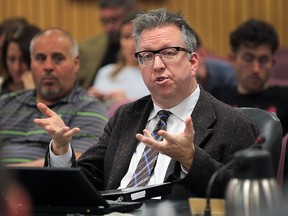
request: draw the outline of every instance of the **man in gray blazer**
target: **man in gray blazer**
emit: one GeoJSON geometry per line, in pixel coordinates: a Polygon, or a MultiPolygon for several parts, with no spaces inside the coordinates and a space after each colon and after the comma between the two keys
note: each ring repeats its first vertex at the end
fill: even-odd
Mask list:
{"type": "MultiPolygon", "coordinates": [[[[39,103],[38,108],[47,118],[34,120],[35,123],[45,128],[52,138],[47,158],[50,166],[58,167],[79,165],[85,169],[93,182],[99,190],[125,188],[133,178],[138,186],[136,174],[137,165],[146,147],[159,152],[155,166],[151,168],[151,174],[146,185],[150,185],[165,182],[172,182],[172,191],[169,197],[183,199],[193,196],[204,197],[208,182],[214,172],[230,161],[234,153],[250,146],[254,141],[258,133],[254,125],[244,116],[232,108],[217,100],[196,83],[196,72],[198,65],[198,57],[195,52],[196,40],[193,31],[185,21],[181,14],[176,14],[165,9],[156,9],[140,15],[133,21],[137,52],[134,54],[138,59],[143,79],[151,94],[151,95],[120,107],[109,121],[97,145],[85,152],[77,162],[73,158],[73,152],[70,146],[74,135],[81,129],[77,128],[68,128],[60,118],[43,104],[39,103]],[[157,113],[161,110],[169,111],[169,115],[166,130],[157,131],[163,140],[155,140],[150,133],[160,118],[157,113]]],[[[231,175],[231,170],[225,169],[216,179],[212,192],[212,197],[223,197],[226,185],[231,175]]]]}

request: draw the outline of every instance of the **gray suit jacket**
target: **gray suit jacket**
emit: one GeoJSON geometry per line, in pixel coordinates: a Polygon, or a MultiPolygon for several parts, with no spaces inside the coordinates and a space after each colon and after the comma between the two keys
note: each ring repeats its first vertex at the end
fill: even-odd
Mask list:
{"type": "MultiPolygon", "coordinates": [[[[191,168],[186,176],[182,180],[180,177],[180,163],[172,160],[167,171],[165,181],[173,181],[172,192],[169,198],[185,199],[192,196],[204,197],[206,192],[206,188],[211,175],[222,166],[228,162],[236,151],[247,148],[253,143],[258,133],[254,125],[243,115],[234,109],[217,100],[201,88],[200,96],[192,114],[192,118],[195,132],[195,138],[194,142],[196,147],[195,157],[191,168]]],[[[139,141],[135,137],[135,133],[141,133],[145,127],[151,110],[154,106],[150,96],[147,96],[139,100],[120,107],[105,127],[104,132],[97,145],[84,153],[78,160],[78,165],[84,168],[91,179],[99,190],[110,189],[115,189],[119,187],[121,181],[128,169],[130,161],[139,141]]],[[[220,173],[214,184],[212,196],[217,197],[223,197],[226,185],[231,176],[231,172],[227,169],[220,173]]]]}

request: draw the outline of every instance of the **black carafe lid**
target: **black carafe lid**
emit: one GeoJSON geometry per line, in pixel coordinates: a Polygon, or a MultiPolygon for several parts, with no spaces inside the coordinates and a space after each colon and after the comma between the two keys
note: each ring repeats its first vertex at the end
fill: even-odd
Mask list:
{"type": "Polygon", "coordinates": [[[274,177],[273,170],[272,162],[272,158],[270,154],[267,150],[251,149],[247,150],[245,150],[237,152],[234,156],[235,164],[235,170],[234,177],[240,179],[255,179],[272,178],[274,177]]]}

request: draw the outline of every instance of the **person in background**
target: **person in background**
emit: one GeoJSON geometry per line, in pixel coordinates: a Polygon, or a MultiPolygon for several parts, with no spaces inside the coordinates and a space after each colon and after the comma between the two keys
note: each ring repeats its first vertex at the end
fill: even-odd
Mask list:
{"type": "Polygon", "coordinates": [[[40,32],[40,28],[35,25],[25,24],[27,25],[19,25],[19,27],[12,30],[6,35],[3,45],[1,59],[5,70],[7,74],[6,78],[3,83],[1,94],[6,94],[6,93],[18,91],[24,89],[29,89],[34,88],[34,84],[32,76],[30,69],[30,64],[31,64],[29,48],[30,42],[35,35],[40,32]]]}
{"type": "Polygon", "coordinates": [[[120,45],[121,49],[118,61],[114,64],[109,64],[101,68],[100,69],[92,87],[89,89],[88,94],[99,99],[105,103],[110,112],[111,110],[110,116],[112,116],[114,112],[116,107],[121,104],[140,98],[149,94],[149,92],[143,81],[138,65],[138,62],[134,55],[135,49],[135,44],[134,40],[132,36],[132,20],[136,17],[137,13],[136,12],[132,12],[125,17],[122,22],[120,29],[120,45]]]}
{"type": "Polygon", "coordinates": [[[222,86],[215,91],[214,96],[220,100],[234,107],[257,107],[276,114],[282,123],[283,131],[283,135],[288,132],[288,87],[272,86],[269,85],[269,79],[271,74],[271,70],[275,63],[275,53],[279,45],[278,37],[277,33],[272,25],[262,20],[250,19],[241,24],[234,30],[230,34],[230,43],[232,51],[230,58],[236,73],[237,79],[237,87],[232,87],[222,86]]]}
{"type": "Polygon", "coordinates": [[[79,44],[81,64],[77,78],[80,85],[87,89],[92,85],[100,68],[108,64],[115,63],[117,60],[120,48],[119,39],[119,33],[121,22],[127,13],[137,8],[137,0],[99,0],[98,2],[100,15],[100,19],[103,25],[104,29],[104,33],[93,37],[79,44]]]}
{"type": "Polygon", "coordinates": [[[45,104],[63,118],[64,122],[71,127],[80,127],[81,131],[75,138],[72,144],[77,158],[87,149],[93,146],[97,143],[99,138],[108,119],[107,111],[102,103],[96,99],[89,97],[86,91],[77,85],[75,78],[80,64],[79,59],[77,41],[68,33],[59,29],[46,29],[35,35],[30,44],[31,62],[31,69],[35,85],[35,89],[22,91],[15,93],[6,94],[0,97],[0,151],[0,162],[5,165],[24,166],[43,166],[45,154],[50,141],[50,136],[40,126],[33,124],[33,119],[44,117],[37,109],[37,103],[41,102],[45,104]]]}
{"type": "Polygon", "coordinates": [[[196,34],[197,45],[197,49],[196,51],[199,57],[199,66],[197,70],[196,76],[198,84],[202,85],[203,88],[210,93],[213,94],[213,93],[217,87],[225,85],[226,86],[236,86],[236,78],[234,70],[231,64],[227,61],[220,59],[216,59],[216,57],[209,57],[207,52],[208,52],[206,48],[203,45],[202,41],[199,36],[200,35],[196,34]]]}
{"type": "Polygon", "coordinates": [[[0,64],[0,89],[2,89],[2,85],[5,78],[6,80],[7,75],[2,62],[2,49],[5,38],[7,34],[11,31],[13,32],[15,28],[16,29],[20,27],[20,26],[28,24],[28,22],[25,18],[21,17],[9,17],[11,18],[4,19],[0,24],[0,64]]]}
{"type": "MultiPolygon", "coordinates": [[[[196,39],[193,31],[181,14],[172,12],[163,8],[141,13],[133,22],[133,35],[136,42],[136,54],[143,79],[151,94],[134,102],[126,104],[120,107],[108,122],[97,145],[86,151],[77,161],[77,165],[83,168],[98,190],[102,190],[150,185],[166,182],[172,182],[170,198],[177,199],[186,199],[193,196],[205,197],[208,182],[214,172],[232,159],[234,153],[251,145],[258,134],[257,129],[244,115],[227,105],[217,100],[204,90],[196,81],[196,72],[198,65],[198,57],[196,53],[196,39]],[[147,169],[151,171],[143,181],[136,171],[143,152],[148,158],[147,169]],[[155,133],[153,129],[158,121],[164,128],[155,133]],[[155,166],[150,167],[149,158],[156,162],[155,166]],[[148,157],[150,152],[156,153],[148,157]]],[[[73,153],[70,143],[75,143],[74,136],[79,132],[79,128],[67,127],[58,115],[42,103],[38,103],[38,109],[47,117],[34,119],[36,124],[45,128],[52,138],[47,157],[47,166],[64,167],[76,166],[76,161],[72,158],[73,153]]],[[[231,170],[225,169],[216,178],[211,197],[223,197],[226,185],[231,176],[231,170]]]]}
{"type": "Polygon", "coordinates": [[[9,173],[0,166],[0,202],[1,216],[14,216],[18,215],[25,216],[32,216],[32,210],[31,205],[32,201],[30,195],[26,189],[20,184],[17,182],[17,178],[15,176],[9,175],[9,173]]]}

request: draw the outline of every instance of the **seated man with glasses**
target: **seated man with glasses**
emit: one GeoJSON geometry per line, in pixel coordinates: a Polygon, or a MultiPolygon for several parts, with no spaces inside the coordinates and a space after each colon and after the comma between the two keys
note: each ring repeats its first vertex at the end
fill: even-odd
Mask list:
{"type": "Polygon", "coordinates": [[[237,80],[237,86],[233,87],[223,86],[219,88],[212,94],[220,100],[234,107],[256,107],[275,113],[281,121],[283,128],[283,135],[288,132],[288,87],[273,86],[269,86],[269,79],[271,74],[271,70],[275,63],[275,51],[277,50],[279,43],[277,33],[272,25],[260,20],[251,19],[243,23],[230,34],[230,44],[232,49],[231,62],[235,69],[237,80]]]}
{"type": "MultiPolygon", "coordinates": [[[[67,128],[61,118],[43,104],[39,103],[38,108],[47,117],[43,119],[34,119],[35,123],[45,128],[52,138],[46,160],[48,166],[60,167],[79,166],[85,169],[98,190],[102,190],[150,185],[166,182],[172,182],[172,188],[169,198],[180,199],[186,199],[192,196],[205,197],[208,182],[214,172],[230,161],[234,153],[248,147],[253,143],[258,132],[254,125],[238,111],[217,100],[204,90],[196,81],[196,72],[198,65],[198,57],[195,52],[197,43],[194,32],[181,15],[161,8],[138,15],[133,22],[133,35],[136,42],[137,56],[142,77],[151,94],[131,103],[126,104],[120,107],[109,121],[97,145],[85,152],[77,162],[73,158],[73,154],[70,144],[73,140],[73,135],[78,134],[79,128],[67,128]]],[[[223,197],[226,185],[231,176],[231,170],[225,168],[216,179],[212,192],[212,197],[223,197]]]]}

